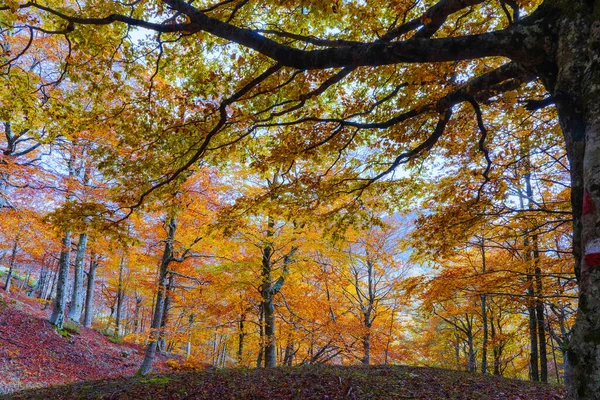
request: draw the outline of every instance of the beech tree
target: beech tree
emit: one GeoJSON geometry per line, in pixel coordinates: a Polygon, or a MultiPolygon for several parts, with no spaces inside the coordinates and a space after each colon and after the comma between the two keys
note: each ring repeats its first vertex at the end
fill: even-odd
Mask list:
{"type": "MultiPolygon", "coordinates": [[[[371,149],[368,155],[348,162],[331,182],[338,191],[359,193],[374,182],[392,176],[397,167],[455,139],[470,140],[481,150],[481,182],[487,182],[494,149],[487,147],[486,110],[481,106],[497,96],[531,96],[524,105],[532,109],[553,106],[558,114],[570,166],[572,193],[574,269],[579,280],[580,298],[577,320],[569,346],[571,370],[570,397],[596,399],[600,390],[600,349],[597,332],[600,328],[600,226],[597,221],[600,215],[600,73],[598,51],[600,40],[600,3],[595,0],[460,0],[372,2],[368,4],[312,1],[302,3],[284,2],[149,0],[132,2],[92,1],[75,5],[60,0],[21,3],[11,0],[0,6],[3,34],[18,38],[10,52],[4,51],[1,63],[5,69],[19,64],[39,38],[54,37],[62,59],[47,60],[42,70],[55,69],[59,80],[68,74],[90,81],[91,90],[100,81],[93,69],[112,67],[115,81],[123,69],[124,75],[136,73],[136,67],[117,63],[116,53],[132,61],[138,53],[149,54],[137,63],[138,72],[152,60],[157,72],[146,78],[151,95],[155,78],[179,78],[189,86],[179,104],[183,122],[164,127],[161,132],[184,139],[180,148],[161,160],[164,171],[141,187],[140,200],[150,191],[169,183],[199,160],[228,146],[239,146],[258,132],[273,132],[273,144],[260,161],[288,165],[300,158],[329,160],[333,165],[353,151],[371,149]],[[156,32],[154,49],[130,37],[132,27],[156,32]],[[481,137],[459,135],[458,122],[467,118],[476,121],[481,137]],[[232,61],[220,69],[211,58],[216,48],[232,61]],[[86,62],[71,55],[90,54],[86,62]],[[196,110],[189,120],[182,109],[196,110]],[[199,128],[189,136],[190,126],[199,128]]],[[[312,174],[293,184],[314,186],[322,174],[312,174]]]]}

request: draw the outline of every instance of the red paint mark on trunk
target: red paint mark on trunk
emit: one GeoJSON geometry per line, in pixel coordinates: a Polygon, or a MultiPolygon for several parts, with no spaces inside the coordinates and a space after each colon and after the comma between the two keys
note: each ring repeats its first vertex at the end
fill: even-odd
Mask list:
{"type": "Polygon", "coordinates": [[[583,207],[583,211],[582,211],[584,215],[586,214],[593,213],[596,209],[595,204],[588,191],[585,191],[584,194],[583,207]]]}
{"type": "Polygon", "coordinates": [[[600,266],[600,253],[594,253],[592,254],[587,254],[584,256],[584,260],[587,266],[592,267],[596,267],[600,266]]]}
{"type": "Polygon", "coordinates": [[[600,239],[594,239],[589,241],[585,247],[584,258],[585,264],[589,267],[596,267],[600,266],[600,239]]]}

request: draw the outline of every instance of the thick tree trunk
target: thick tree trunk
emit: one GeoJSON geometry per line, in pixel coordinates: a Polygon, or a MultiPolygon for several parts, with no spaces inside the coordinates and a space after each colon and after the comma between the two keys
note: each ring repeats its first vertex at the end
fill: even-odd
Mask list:
{"type": "Polygon", "coordinates": [[[555,100],[566,145],[571,172],[572,187],[571,196],[574,225],[573,234],[573,250],[576,262],[575,269],[580,288],[578,313],[567,356],[570,365],[569,396],[575,399],[600,399],[600,201],[600,51],[600,5],[599,1],[579,0],[566,1],[554,0],[550,2],[557,6],[565,17],[559,21],[557,33],[556,71],[544,77],[544,84],[555,100]]]}
{"type": "Polygon", "coordinates": [[[91,327],[92,322],[93,318],[94,306],[94,293],[95,289],[96,269],[98,265],[95,255],[96,254],[92,254],[91,257],[90,265],[87,277],[87,284],[85,306],[84,321],[83,323],[85,327],[91,327]]]}
{"type": "Polygon", "coordinates": [[[56,297],[52,313],[49,321],[60,329],[62,329],[64,322],[66,308],[67,292],[71,245],[71,231],[67,231],[62,240],[62,249],[60,255],[56,292],[56,297]]]}
{"type": "Polygon", "coordinates": [[[167,282],[168,268],[173,256],[173,244],[177,225],[175,219],[171,218],[169,222],[167,238],[165,242],[165,246],[159,269],[158,287],[154,312],[151,325],[151,330],[145,352],[144,359],[140,368],[137,374],[144,375],[149,373],[152,367],[152,364],[155,357],[157,347],[157,343],[160,336],[160,331],[164,309],[167,282]]]}
{"type": "Polygon", "coordinates": [[[74,272],[73,288],[70,307],[68,315],[68,318],[78,323],[80,320],[83,307],[83,297],[84,289],[83,285],[84,277],[84,258],[87,246],[88,234],[82,233],[79,237],[75,261],[74,272]]]}
{"type": "Polygon", "coordinates": [[[361,363],[364,365],[370,365],[371,357],[371,339],[370,328],[366,328],[369,329],[366,334],[362,336],[361,340],[363,349],[363,355],[361,359],[361,363]]]}

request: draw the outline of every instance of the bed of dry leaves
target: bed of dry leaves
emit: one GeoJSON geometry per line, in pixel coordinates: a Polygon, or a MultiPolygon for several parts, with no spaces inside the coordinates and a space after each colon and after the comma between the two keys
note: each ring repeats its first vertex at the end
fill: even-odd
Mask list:
{"type": "MultiPolygon", "coordinates": [[[[17,399],[210,399],[270,399],[318,399],[322,400],[345,399],[468,399],[558,400],[563,398],[563,388],[520,381],[440,369],[399,366],[347,367],[320,366],[268,369],[251,369],[209,370],[137,377],[132,376],[141,363],[142,347],[130,344],[114,344],[101,334],[91,329],[81,328],[81,332],[68,337],[60,336],[47,321],[47,312],[37,303],[22,296],[15,298],[5,298],[0,304],[0,393],[10,393],[4,398],[17,399]]],[[[158,371],[166,372],[165,357],[158,359],[158,371]]]]}

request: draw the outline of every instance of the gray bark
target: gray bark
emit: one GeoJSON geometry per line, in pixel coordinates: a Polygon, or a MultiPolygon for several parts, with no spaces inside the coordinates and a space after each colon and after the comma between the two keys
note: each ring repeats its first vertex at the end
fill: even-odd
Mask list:
{"type": "Polygon", "coordinates": [[[94,304],[95,278],[96,280],[96,269],[98,265],[95,254],[92,254],[91,257],[90,265],[87,277],[86,299],[85,301],[84,326],[90,328],[93,320],[94,304]]]}
{"type": "Polygon", "coordinates": [[[73,288],[70,307],[69,309],[68,318],[73,321],[79,323],[83,307],[84,293],[84,258],[87,246],[88,236],[85,232],[79,235],[79,240],[75,260],[74,271],[73,288]]]}
{"type": "Polygon", "coordinates": [[[67,293],[68,273],[69,275],[71,244],[71,231],[67,231],[62,240],[62,249],[60,253],[58,275],[56,285],[56,297],[55,299],[52,313],[50,317],[50,322],[61,330],[64,323],[66,308],[67,293]]]}
{"type": "Polygon", "coordinates": [[[556,26],[557,45],[553,54],[556,70],[542,76],[547,89],[554,97],[566,145],[571,173],[571,196],[574,225],[573,230],[573,250],[575,258],[575,271],[580,287],[578,314],[566,356],[570,366],[568,392],[571,399],[600,399],[600,311],[600,269],[593,257],[584,257],[586,250],[591,253],[600,236],[600,60],[598,49],[600,42],[600,4],[596,1],[576,0],[572,1],[556,0],[552,2],[558,9],[554,11],[559,17],[556,26]],[[584,201],[590,206],[584,214],[584,201]]]}
{"type": "Polygon", "coordinates": [[[121,258],[119,270],[119,277],[117,291],[116,307],[115,326],[115,335],[118,336],[120,335],[121,325],[121,321],[123,308],[124,294],[123,281],[123,277],[125,266],[125,255],[124,250],[121,258]]]}

